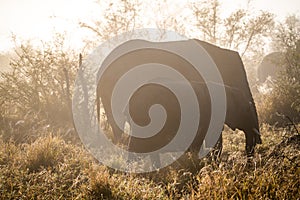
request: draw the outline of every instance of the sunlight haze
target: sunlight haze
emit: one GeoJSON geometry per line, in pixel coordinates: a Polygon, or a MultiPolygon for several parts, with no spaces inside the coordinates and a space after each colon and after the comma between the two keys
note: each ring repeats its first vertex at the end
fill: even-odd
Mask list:
{"type": "MultiPolygon", "coordinates": [[[[0,51],[3,51],[14,46],[11,41],[11,35],[13,34],[20,38],[25,39],[50,40],[53,32],[65,32],[69,34],[72,33],[69,37],[70,43],[75,47],[79,47],[82,42],[83,31],[79,27],[78,22],[83,20],[88,21],[98,17],[101,12],[101,8],[94,0],[77,0],[73,1],[69,0],[42,0],[28,0],[24,1],[16,0],[0,0],[0,51]]],[[[230,0],[221,0],[222,14],[224,17],[237,8],[246,8],[253,9],[253,11],[266,10],[275,14],[277,18],[281,19],[290,14],[294,14],[299,12],[300,3],[296,0],[276,0],[272,1],[268,0],[244,0],[240,1],[230,0]]],[[[172,6],[172,10],[176,13],[176,8],[179,9],[183,1],[174,1],[166,1],[166,6],[172,6]]],[[[148,10],[144,18],[155,17],[157,16],[152,13],[152,9],[148,9],[148,5],[143,7],[148,10]]],[[[155,8],[155,5],[150,6],[155,8]]]]}

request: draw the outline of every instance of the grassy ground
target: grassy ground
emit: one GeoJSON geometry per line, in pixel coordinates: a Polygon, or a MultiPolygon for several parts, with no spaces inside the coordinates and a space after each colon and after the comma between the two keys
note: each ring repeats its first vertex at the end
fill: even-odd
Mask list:
{"type": "Polygon", "coordinates": [[[82,147],[67,143],[59,137],[47,136],[39,139],[29,144],[0,141],[0,199],[7,199],[300,199],[300,193],[300,136],[296,134],[294,130],[278,129],[264,125],[262,129],[263,144],[257,147],[256,155],[251,165],[247,163],[244,153],[244,136],[242,132],[226,130],[224,134],[224,149],[220,163],[210,163],[205,159],[199,162],[187,158],[183,163],[155,173],[139,175],[120,173],[99,164],[82,147]]]}

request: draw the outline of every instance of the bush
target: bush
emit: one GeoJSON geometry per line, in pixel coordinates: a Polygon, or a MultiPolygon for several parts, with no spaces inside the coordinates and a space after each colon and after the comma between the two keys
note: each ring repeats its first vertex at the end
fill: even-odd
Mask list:
{"type": "Polygon", "coordinates": [[[30,136],[27,134],[36,135],[36,130],[48,128],[56,130],[63,127],[72,128],[71,101],[71,93],[77,66],[77,57],[74,52],[64,46],[64,37],[56,34],[54,42],[44,43],[41,42],[41,46],[36,46],[29,42],[22,42],[22,45],[16,45],[14,54],[10,64],[10,70],[6,71],[1,74],[0,97],[0,134],[5,135],[6,139],[11,136],[14,139],[26,140],[30,136]]]}
{"type": "Polygon", "coordinates": [[[278,46],[280,47],[284,54],[284,59],[283,63],[284,69],[282,69],[278,77],[274,82],[272,90],[270,94],[263,95],[261,102],[258,106],[261,121],[266,122],[273,125],[276,124],[281,126],[285,126],[292,121],[296,124],[300,122],[300,75],[300,20],[294,16],[287,18],[287,19],[285,24],[281,24],[278,30],[275,41],[278,46]]]}
{"type": "Polygon", "coordinates": [[[68,154],[70,150],[61,139],[60,139],[56,137],[48,136],[45,138],[40,138],[38,139],[33,143],[29,145],[26,145],[26,155],[25,162],[26,168],[28,168],[30,172],[37,171],[43,168],[47,168],[50,167],[52,168],[60,162],[63,162],[64,156],[68,154]]]}
{"type": "Polygon", "coordinates": [[[300,95],[300,83],[283,76],[281,76],[274,86],[274,87],[270,94],[264,96],[262,102],[258,106],[259,116],[261,121],[268,123],[272,125],[278,125],[282,127],[286,126],[291,125],[291,122],[296,123],[296,124],[300,122],[300,118],[299,114],[300,110],[300,101],[299,103],[300,95]]]}

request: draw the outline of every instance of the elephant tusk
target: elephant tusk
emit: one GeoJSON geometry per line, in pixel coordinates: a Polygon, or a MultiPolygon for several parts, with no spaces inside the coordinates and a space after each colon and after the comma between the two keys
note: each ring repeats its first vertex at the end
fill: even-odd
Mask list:
{"type": "Polygon", "coordinates": [[[254,133],[255,131],[256,137],[254,137],[256,145],[257,144],[262,144],[261,135],[259,131],[255,128],[253,128],[254,133]]]}
{"type": "Polygon", "coordinates": [[[257,135],[261,136],[260,132],[255,128],[253,128],[253,130],[257,135]]]}

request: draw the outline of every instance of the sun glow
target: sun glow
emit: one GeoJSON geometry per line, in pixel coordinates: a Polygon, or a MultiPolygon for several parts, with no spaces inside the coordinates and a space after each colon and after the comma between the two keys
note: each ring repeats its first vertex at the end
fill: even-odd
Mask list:
{"type": "MultiPolygon", "coordinates": [[[[30,39],[47,41],[52,39],[53,32],[57,32],[64,33],[73,47],[78,48],[82,46],[83,39],[86,35],[86,31],[79,27],[78,22],[81,21],[90,21],[100,16],[103,8],[93,0],[28,0],[24,1],[14,0],[0,0],[0,51],[3,51],[13,47],[13,43],[11,41],[11,33],[22,39],[30,39]]],[[[248,8],[257,11],[263,9],[275,13],[279,18],[283,18],[286,15],[299,12],[300,4],[298,0],[263,0],[244,0],[240,1],[230,0],[220,0],[222,7],[222,15],[225,16],[234,10],[240,8],[248,8]]],[[[159,21],[159,17],[164,17],[161,13],[154,13],[152,9],[157,7],[151,4],[151,6],[142,6],[143,9],[146,9],[144,18],[153,21],[153,17],[158,17],[155,21],[159,21]]],[[[161,4],[173,10],[178,10],[182,5],[186,3],[178,0],[174,1],[167,0],[161,4]]],[[[162,10],[157,9],[157,12],[162,12],[162,10]]],[[[144,5],[149,3],[143,2],[141,1],[144,5]]]]}
{"type": "Polygon", "coordinates": [[[79,29],[78,22],[81,20],[89,20],[101,10],[96,3],[89,1],[77,0],[73,1],[67,0],[53,0],[49,1],[31,0],[24,1],[12,0],[0,0],[1,3],[0,10],[1,15],[0,20],[0,51],[12,47],[11,36],[16,35],[19,39],[24,39],[48,41],[52,39],[54,33],[65,33],[72,45],[76,47],[81,46],[82,41],[80,40],[80,36],[83,35],[83,31],[79,29]]]}

